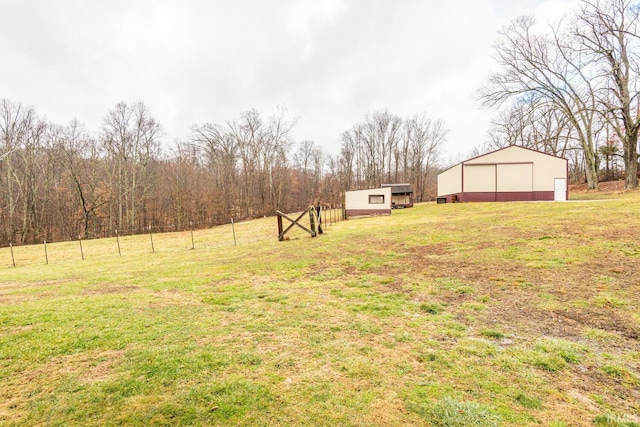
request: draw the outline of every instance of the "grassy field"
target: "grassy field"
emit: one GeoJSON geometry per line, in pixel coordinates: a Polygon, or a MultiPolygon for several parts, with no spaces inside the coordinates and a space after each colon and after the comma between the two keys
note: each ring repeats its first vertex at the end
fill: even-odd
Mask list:
{"type": "Polygon", "coordinates": [[[278,242],[275,217],[236,224],[237,247],[229,226],[195,232],[195,251],[189,233],[155,234],[152,254],[149,235],[121,238],[121,257],[114,239],[83,241],[84,262],[77,242],[47,244],[49,264],[45,264],[44,245],[14,248],[15,268],[8,247],[0,250],[0,425],[371,425],[496,426],[500,425],[597,426],[640,426],[640,192],[579,195],[580,199],[598,198],[606,200],[547,203],[423,204],[385,216],[347,221],[328,227],[325,234],[314,239],[299,233],[287,242],[278,242]]]}

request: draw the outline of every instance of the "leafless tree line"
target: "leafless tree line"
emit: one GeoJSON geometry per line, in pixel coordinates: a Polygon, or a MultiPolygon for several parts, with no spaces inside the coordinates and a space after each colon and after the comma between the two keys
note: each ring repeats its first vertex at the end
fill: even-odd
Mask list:
{"type": "Polygon", "coordinates": [[[403,120],[387,111],[380,111],[366,115],[364,120],[342,134],[342,144],[339,168],[341,181],[346,187],[354,189],[375,188],[384,183],[409,183],[413,185],[414,199],[418,202],[435,199],[436,176],[439,171],[440,156],[448,131],[441,120],[432,120],[420,114],[403,120]]]}
{"type": "Polygon", "coordinates": [[[490,148],[517,144],[570,158],[574,174],[583,174],[590,188],[598,188],[601,160],[605,160],[608,169],[611,156],[619,156],[623,159],[626,188],[636,188],[638,184],[638,132],[640,128],[640,107],[638,96],[640,77],[640,36],[638,32],[640,2],[628,0],[582,0],[574,16],[565,19],[545,30],[537,29],[533,17],[520,17],[502,30],[495,46],[495,58],[502,69],[490,77],[487,83],[479,92],[484,105],[504,107],[493,124],[489,140],[490,148]]]}
{"type": "Polygon", "coordinates": [[[387,112],[368,114],[366,120],[344,133],[342,152],[332,157],[313,141],[304,140],[296,144],[291,135],[296,122],[281,108],[266,116],[254,109],[224,122],[193,125],[188,135],[166,149],[162,141],[164,131],[143,102],[118,104],[105,115],[100,130],[92,132],[76,120],[64,125],[48,123],[30,107],[3,98],[0,102],[0,245],[34,243],[146,232],[151,227],[158,232],[203,227],[272,214],[277,210],[292,212],[304,209],[311,204],[340,205],[343,191],[390,182],[409,182],[415,185],[421,201],[432,196],[439,151],[446,134],[444,124],[418,116],[403,121],[387,112]]]}

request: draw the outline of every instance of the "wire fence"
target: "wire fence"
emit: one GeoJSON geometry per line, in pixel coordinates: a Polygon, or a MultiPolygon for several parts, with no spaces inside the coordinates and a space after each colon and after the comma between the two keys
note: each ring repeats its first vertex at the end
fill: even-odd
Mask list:
{"type": "MultiPolygon", "coordinates": [[[[276,217],[264,217],[235,223],[232,218],[229,223],[205,229],[192,228],[184,231],[167,231],[161,227],[148,226],[145,234],[120,234],[116,229],[111,237],[88,239],[77,238],[59,242],[51,242],[44,239],[42,243],[27,245],[7,245],[0,248],[0,265],[15,267],[34,264],[46,264],[116,256],[122,257],[135,256],[158,252],[175,252],[189,250],[231,248],[241,245],[251,245],[262,241],[278,239],[278,229],[276,217]]],[[[340,208],[322,209],[319,216],[322,226],[326,229],[344,220],[344,209],[340,208]]],[[[308,234],[293,231],[291,235],[291,239],[308,238],[308,234]]]]}

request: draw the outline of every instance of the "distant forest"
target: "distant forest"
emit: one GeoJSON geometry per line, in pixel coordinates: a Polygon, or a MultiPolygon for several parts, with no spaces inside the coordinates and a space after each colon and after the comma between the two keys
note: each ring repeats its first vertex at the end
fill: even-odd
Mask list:
{"type": "MultiPolygon", "coordinates": [[[[372,112],[340,135],[341,152],[331,156],[312,140],[293,141],[294,120],[281,108],[267,116],[256,110],[242,112],[239,117],[220,122],[194,125],[187,136],[169,146],[163,142],[162,126],[143,103],[119,103],[105,115],[100,129],[89,130],[77,120],[65,125],[49,123],[29,107],[3,98],[0,102],[0,245],[99,237],[142,232],[152,227],[158,231],[182,230],[273,214],[276,210],[295,212],[311,204],[340,205],[345,190],[377,187],[384,183],[411,183],[416,203],[436,197],[436,177],[442,165],[441,152],[448,132],[444,123],[419,114],[403,119],[387,111],[372,112]]],[[[478,98],[485,106],[499,109],[483,147],[480,135],[469,129],[469,137],[478,141],[475,154],[515,144],[567,158],[571,181],[587,182],[589,189],[597,189],[600,180],[625,178],[625,189],[638,188],[640,117],[640,4],[637,0],[580,0],[575,14],[547,27],[537,25],[532,17],[520,17],[502,29],[493,49],[498,68],[478,91],[478,98]]]]}
{"type": "Polygon", "coordinates": [[[2,246],[111,236],[146,232],[150,227],[157,232],[198,228],[274,214],[275,210],[295,212],[314,204],[339,206],[345,190],[377,187],[384,183],[411,183],[416,202],[432,200],[436,194],[436,178],[441,162],[441,149],[446,140],[447,131],[443,122],[418,115],[404,119],[385,111],[371,113],[341,135],[341,149],[338,155],[329,155],[312,140],[292,141],[295,122],[282,108],[267,116],[256,110],[245,111],[236,118],[219,123],[194,124],[187,136],[170,144],[164,143],[162,127],[144,103],[120,103],[105,114],[100,130],[90,130],[77,120],[65,125],[47,122],[31,107],[2,98],[0,102],[0,242],[2,246]]]}

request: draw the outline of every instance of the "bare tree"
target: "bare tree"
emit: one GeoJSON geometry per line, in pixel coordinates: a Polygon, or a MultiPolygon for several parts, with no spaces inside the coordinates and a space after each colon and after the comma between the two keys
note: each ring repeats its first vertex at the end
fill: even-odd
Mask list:
{"type": "Polygon", "coordinates": [[[298,144],[298,149],[294,154],[293,159],[298,178],[298,187],[299,191],[298,202],[299,207],[303,208],[309,205],[312,201],[322,199],[323,195],[323,188],[320,187],[323,180],[324,174],[325,155],[321,147],[317,146],[313,140],[304,140],[298,144]]]}
{"type": "Polygon", "coordinates": [[[262,137],[261,156],[261,166],[268,179],[268,192],[270,205],[266,210],[264,206],[263,209],[271,214],[275,210],[281,208],[285,201],[288,188],[287,184],[289,179],[288,174],[288,153],[293,143],[290,136],[291,132],[298,119],[290,119],[286,110],[284,107],[277,107],[269,118],[268,126],[265,133],[262,137]]]}
{"type": "Polygon", "coordinates": [[[385,182],[394,181],[396,171],[397,149],[400,140],[402,120],[398,117],[385,110],[366,114],[364,121],[356,124],[348,131],[343,132],[342,137],[343,144],[342,148],[345,166],[351,169],[354,174],[352,184],[359,188],[377,186],[385,182]]]}
{"type": "MultiPolygon", "coordinates": [[[[119,103],[104,118],[100,133],[93,134],[76,120],[65,126],[45,122],[30,108],[2,100],[0,106],[0,242],[31,243],[46,237],[56,239],[74,237],[81,233],[87,238],[117,229],[121,232],[139,232],[142,226],[151,224],[168,229],[183,229],[193,221],[198,226],[218,224],[229,220],[230,216],[239,219],[268,214],[279,208],[286,210],[299,203],[291,194],[296,190],[295,171],[291,165],[292,129],[296,121],[289,118],[284,109],[276,109],[272,115],[264,117],[256,110],[250,110],[221,125],[209,124],[194,126],[188,138],[179,142],[169,157],[160,156],[160,126],[143,103],[119,103]]],[[[308,176],[308,186],[322,198],[326,187],[331,195],[338,186],[335,173],[329,182],[324,180],[325,156],[320,147],[310,142],[302,173],[308,176]]],[[[305,197],[304,204],[310,203],[309,197],[305,197]]]]}
{"type": "Polygon", "coordinates": [[[626,175],[624,188],[636,188],[638,184],[638,134],[640,127],[639,85],[640,81],[640,37],[638,33],[640,14],[640,2],[627,0],[582,0],[582,6],[573,25],[573,31],[580,43],[579,48],[597,64],[600,72],[599,79],[601,86],[597,93],[599,102],[603,105],[602,113],[606,120],[611,124],[622,144],[626,175]]]}
{"type": "Polygon", "coordinates": [[[16,242],[17,232],[19,228],[16,222],[17,196],[16,191],[18,172],[14,163],[14,157],[17,153],[17,151],[22,149],[22,142],[33,120],[34,113],[33,109],[24,107],[20,104],[16,104],[4,98],[0,102],[0,148],[2,151],[2,162],[0,165],[3,170],[4,185],[0,187],[4,190],[2,195],[4,208],[1,212],[5,213],[2,218],[8,240],[16,242]]]}
{"type": "Polygon", "coordinates": [[[227,207],[233,217],[243,218],[270,213],[285,203],[288,197],[290,182],[289,158],[288,153],[292,144],[290,133],[296,121],[288,118],[286,110],[278,108],[265,120],[260,112],[254,109],[242,113],[238,119],[228,120],[224,125],[208,124],[192,127],[190,141],[204,156],[204,162],[216,178],[216,187],[220,189],[227,207]]]}
{"type": "Polygon", "coordinates": [[[193,126],[190,139],[199,152],[204,153],[203,163],[206,167],[210,176],[212,177],[215,188],[219,190],[222,199],[216,205],[222,207],[217,215],[236,216],[235,212],[240,192],[238,187],[239,183],[238,165],[239,157],[239,141],[233,134],[217,124],[207,123],[201,126],[193,126]]]}
{"type": "Polygon", "coordinates": [[[22,206],[22,242],[35,243],[46,237],[42,235],[42,230],[44,210],[42,205],[39,202],[43,199],[38,197],[41,186],[46,183],[46,180],[39,179],[40,175],[47,164],[44,160],[43,140],[49,125],[40,118],[34,117],[23,142],[23,148],[19,152],[22,159],[22,173],[18,181],[21,192],[22,206]]]}
{"type": "Polygon", "coordinates": [[[492,75],[487,83],[480,91],[480,98],[486,106],[499,106],[508,101],[535,103],[550,103],[554,109],[562,113],[572,128],[583,151],[586,167],[586,176],[589,188],[598,188],[598,159],[594,135],[597,131],[597,101],[595,93],[599,78],[592,58],[578,48],[575,38],[568,37],[559,26],[551,27],[549,36],[533,33],[534,20],[530,17],[521,17],[501,31],[501,39],[495,44],[496,60],[503,70],[492,75]]]}
{"type": "Polygon", "coordinates": [[[343,184],[343,190],[350,190],[357,189],[360,184],[360,180],[358,175],[360,170],[359,156],[360,148],[357,135],[359,134],[353,129],[342,132],[341,139],[342,142],[339,163],[340,164],[341,176],[340,180],[343,184]]]}
{"type": "Polygon", "coordinates": [[[572,127],[562,112],[556,109],[552,103],[541,102],[537,103],[515,103],[508,108],[500,111],[497,117],[492,120],[489,136],[488,149],[502,148],[511,145],[518,145],[554,155],[563,157],[566,151],[575,140],[572,127]]]}
{"type": "Polygon", "coordinates": [[[151,116],[148,108],[142,103],[138,102],[131,105],[121,102],[104,118],[102,130],[105,150],[112,160],[112,175],[115,179],[117,220],[117,227],[128,226],[132,232],[136,230],[139,214],[142,209],[151,189],[149,178],[149,168],[159,153],[159,139],[161,132],[160,124],[151,116]]]}
{"type": "Polygon", "coordinates": [[[183,230],[193,226],[200,227],[214,224],[212,220],[222,205],[214,175],[210,171],[208,167],[202,165],[201,153],[191,140],[180,141],[171,149],[168,157],[159,163],[160,172],[156,177],[156,183],[154,187],[153,196],[150,200],[150,208],[154,213],[155,226],[164,225],[167,230],[183,230]]]}
{"type": "Polygon", "coordinates": [[[448,130],[444,122],[440,120],[432,120],[427,118],[422,114],[417,114],[404,122],[404,144],[407,148],[403,151],[408,152],[408,157],[405,161],[404,169],[409,181],[415,185],[414,193],[417,201],[433,200],[436,188],[437,165],[439,161],[442,147],[446,141],[448,130]]]}
{"type": "Polygon", "coordinates": [[[278,107],[265,123],[259,111],[253,110],[242,113],[240,119],[227,122],[227,126],[238,146],[242,171],[243,182],[241,198],[245,216],[270,213],[282,203],[286,193],[284,186],[287,180],[283,174],[287,168],[287,153],[291,145],[290,134],[296,122],[288,118],[285,110],[278,107]]]}
{"type": "Polygon", "coordinates": [[[84,125],[74,119],[58,134],[56,147],[61,155],[59,159],[66,172],[70,189],[74,189],[82,215],[82,227],[84,238],[90,238],[91,229],[95,230],[96,213],[99,208],[108,202],[106,191],[102,188],[104,172],[103,168],[104,164],[101,160],[97,142],[89,133],[84,125]]]}
{"type": "Polygon", "coordinates": [[[340,165],[340,178],[346,190],[367,187],[375,187],[385,182],[409,181],[414,187],[414,192],[418,201],[428,200],[434,196],[436,169],[442,146],[446,140],[447,130],[443,121],[430,119],[421,114],[417,114],[405,121],[386,111],[365,115],[365,121],[358,123],[342,134],[342,146],[340,160],[335,163],[340,165]]]}
{"type": "Polygon", "coordinates": [[[43,138],[48,125],[37,116],[33,109],[3,99],[0,103],[0,134],[2,138],[2,150],[4,154],[2,165],[5,170],[7,188],[5,194],[8,213],[7,218],[7,234],[12,241],[32,243],[41,238],[42,210],[38,205],[38,192],[43,181],[39,179],[43,165],[41,161],[43,154],[43,138]]]}
{"type": "Polygon", "coordinates": [[[227,126],[237,145],[241,167],[242,183],[239,187],[240,216],[248,217],[257,212],[257,207],[253,201],[253,196],[256,192],[257,185],[255,178],[259,169],[259,157],[258,153],[260,144],[260,136],[263,131],[263,123],[260,114],[257,110],[251,110],[242,113],[240,119],[227,121],[227,126]]]}

